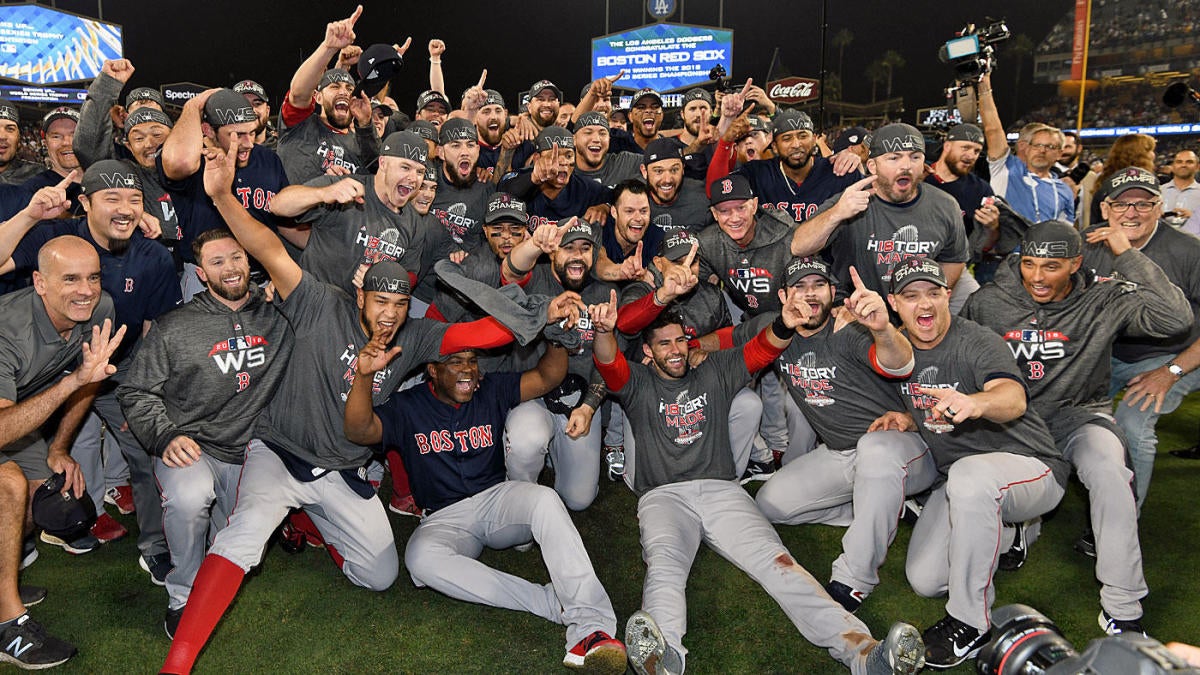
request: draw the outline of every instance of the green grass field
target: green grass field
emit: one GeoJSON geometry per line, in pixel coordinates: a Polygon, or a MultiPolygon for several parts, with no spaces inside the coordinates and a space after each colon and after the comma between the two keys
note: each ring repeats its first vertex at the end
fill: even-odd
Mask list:
{"type": "MultiPolygon", "coordinates": [[[[351,586],[321,549],[290,556],[272,543],[260,570],[249,577],[197,664],[198,673],[562,673],[564,630],[532,615],[472,605],[414,587],[404,570],[391,590],[377,594],[351,586]]],[[[40,559],[22,575],[22,582],[47,586],[51,596],[33,612],[52,632],[77,644],[81,653],[60,672],[99,673],[155,673],[170,647],[161,626],[167,595],[139,569],[133,536],[77,558],[42,543],[40,559]]],[[[753,581],[703,546],[689,581],[688,665],[690,673],[846,673],[824,652],[803,639],[774,602],[753,581]]],[[[1200,485],[1200,462],[1173,458],[1166,451],[1195,444],[1200,420],[1200,399],[1194,398],[1160,424],[1160,451],[1153,486],[1141,520],[1141,541],[1151,593],[1145,602],[1147,629],[1160,640],[1200,641],[1200,581],[1192,545],[1200,538],[1200,516],[1191,500],[1200,485]]],[[[1086,502],[1081,486],[1074,482],[1055,517],[1046,524],[1027,564],[1018,572],[997,574],[997,606],[1020,601],[1047,613],[1079,649],[1098,636],[1098,586],[1091,561],[1071,549],[1083,526],[1086,502]]],[[[643,568],[638,544],[634,496],[623,485],[603,481],[597,502],[574,518],[622,624],[639,607],[643,568]]],[[[878,638],[898,618],[926,628],[944,615],[944,600],[917,597],[907,586],[902,565],[911,528],[903,524],[881,575],[882,584],[858,612],[878,638]]],[[[778,529],[795,557],[824,582],[840,549],[841,529],[823,526],[785,526],[778,529]]],[[[486,551],[485,563],[542,582],[549,581],[536,547],[532,552],[486,551]]],[[[402,549],[417,521],[391,515],[396,540],[402,549]]],[[[132,530],[133,516],[119,517],[132,530]]],[[[975,672],[966,665],[952,672],[975,672]]]]}

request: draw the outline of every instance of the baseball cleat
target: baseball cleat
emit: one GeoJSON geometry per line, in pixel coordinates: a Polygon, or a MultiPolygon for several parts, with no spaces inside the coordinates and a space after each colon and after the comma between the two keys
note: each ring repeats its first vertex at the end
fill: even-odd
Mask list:
{"type": "Polygon", "coordinates": [[[919,631],[912,625],[901,622],[893,624],[886,638],[877,644],[868,655],[866,672],[870,675],[911,675],[919,671],[925,664],[925,648],[919,631]]]}
{"type": "Polygon", "coordinates": [[[925,647],[925,661],[927,667],[935,669],[947,669],[958,665],[975,656],[979,651],[991,638],[991,631],[980,632],[975,628],[947,614],[944,618],[925,631],[922,637],[925,647]]]}
{"type": "Polygon", "coordinates": [[[1097,557],[1095,536],[1093,531],[1089,527],[1083,534],[1073,545],[1074,550],[1093,559],[1097,557]]]}
{"type": "Polygon", "coordinates": [[[761,462],[752,459],[749,462],[745,471],[740,479],[740,483],[744,485],[752,481],[766,481],[775,473],[775,467],[773,461],[761,462]]]}
{"type": "Polygon", "coordinates": [[[149,556],[139,556],[139,567],[150,575],[152,583],[158,586],[165,586],[165,582],[167,575],[174,569],[168,552],[161,553],[149,556]]]}
{"type": "Polygon", "coordinates": [[[1144,637],[1148,637],[1144,629],[1141,624],[1141,617],[1128,620],[1120,620],[1114,618],[1106,612],[1103,608],[1098,618],[1099,626],[1104,630],[1107,635],[1112,636],[1127,632],[1133,634],[1140,635],[1144,637]]]}
{"type": "Polygon", "coordinates": [[[168,608],[165,614],[163,625],[166,634],[172,641],[178,628],[184,611],[187,606],[174,609],[168,608]]]}
{"type": "Polygon", "coordinates": [[[36,547],[36,542],[34,537],[31,535],[23,540],[23,545],[22,556],[18,570],[24,570],[35,562],[39,558],[39,553],[36,547]]]}
{"type": "Polygon", "coordinates": [[[668,646],[656,622],[648,613],[640,610],[630,616],[626,625],[625,637],[630,665],[638,675],[680,675],[682,668],[677,653],[668,646]]]}
{"type": "Polygon", "coordinates": [[[1014,571],[1023,566],[1028,556],[1028,542],[1026,536],[1026,523],[1013,523],[1014,534],[1012,543],[1008,551],[1000,555],[998,561],[998,569],[1008,571],[1014,571]]]}
{"type": "Polygon", "coordinates": [[[595,675],[620,675],[626,671],[626,651],[624,645],[603,631],[595,631],[576,644],[565,656],[563,662],[566,667],[595,675]]]}
{"type": "Polygon", "coordinates": [[[102,543],[109,543],[121,539],[129,534],[128,530],[111,516],[107,512],[101,511],[96,520],[90,529],[90,534],[102,543]]]}
{"type": "Polygon", "coordinates": [[[105,493],[104,502],[115,506],[121,515],[128,515],[134,513],[136,508],[133,499],[131,486],[127,484],[109,488],[105,493]]]}
{"type": "Polygon", "coordinates": [[[841,582],[831,580],[825,587],[826,592],[848,612],[855,613],[869,594],[841,582]]]}
{"type": "Polygon", "coordinates": [[[399,515],[421,518],[423,515],[423,510],[417,506],[412,495],[393,495],[389,502],[388,510],[399,515]]]}
{"type": "Polygon", "coordinates": [[[623,446],[605,446],[601,449],[604,454],[607,470],[607,476],[610,481],[618,481],[625,475],[625,455],[623,446]]]}
{"type": "Polygon", "coordinates": [[[27,608],[38,604],[44,600],[47,596],[48,592],[45,587],[35,586],[25,586],[23,585],[18,587],[19,596],[23,606],[27,608]]]}

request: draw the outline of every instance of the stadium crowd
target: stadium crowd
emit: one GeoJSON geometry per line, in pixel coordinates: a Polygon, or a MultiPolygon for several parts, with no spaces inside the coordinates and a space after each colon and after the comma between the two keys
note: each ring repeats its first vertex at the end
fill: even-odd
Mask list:
{"type": "Polygon", "coordinates": [[[31,669],[61,664],[76,652],[25,612],[49,591],[17,582],[45,544],[79,555],[131,534],[104,509],[137,514],[138,564],[165,593],[163,627],[172,643],[162,672],[188,673],[276,531],[286,550],[320,545],[352,584],[383,593],[405,568],[415,584],[470,602],[530,612],[566,628],[564,666],[596,673],[682,673],[686,664],[686,579],[701,540],[763,585],[803,636],[856,674],[902,673],[960,665],[990,640],[995,570],[1020,568],[1075,472],[1088,492],[1090,523],[1074,546],[1095,560],[1102,635],[1154,631],[1140,604],[1147,592],[1138,540],[1138,512],[1150,486],[1158,420],[1200,384],[1200,190],[1195,152],[1175,153],[1166,185],[1154,176],[1154,141],[1119,140],[1101,171],[1088,171],[1076,139],[1043,122],[1025,123],[1011,148],[985,75],[979,89],[982,124],[952,126],[935,154],[917,129],[901,122],[822,135],[809,115],[779,106],[751,81],[735,92],[686,91],[679,129],[666,130],[660,93],[639,89],[628,110],[613,109],[614,77],[590,82],[575,100],[550,80],[535,81],[522,104],[476,82],[454,97],[440,74],[446,43],[429,42],[430,89],[392,93],[387,81],[413,45],[355,45],[355,14],[332,23],[281,95],[249,80],[197,95],[173,119],[156,89],[126,88],[135,64],[108,60],[81,109],[54,108],[36,126],[46,163],[25,160],[27,120],[4,101],[0,108],[0,476],[0,660],[31,669]],[[591,506],[605,476],[636,493],[645,573],[642,602],[623,630],[569,514],[591,506]],[[901,517],[915,521],[905,569],[914,593],[947,597],[945,618],[922,631],[899,620],[878,640],[854,613],[870,596],[901,517]],[[790,555],[774,528],[811,523],[846,527],[842,553],[821,582],[790,555]],[[552,583],[536,585],[478,562],[482,549],[528,548],[538,543],[552,583]],[[422,519],[400,553],[387,513],[422,519]],[[377,494],[383,480],[392,482],[387,506],[377,494]],[[765,481],[753,498],[741,485],[765,481]]]}
{"type": "MultiPolygon", "coordinates": [[[[1200,3],[1195,0],[1099,0],[1092,4],[1092,18],[1089,45],[1095,49],[1122,48],[1140,44],[1178,39],[1192,40],[1200,28],[1200,3]]],[[[1070,51],[1073,39],[1074,9],[1057,22],[1037,49],[1038,53],[1048,54],[1070,51]]]]}

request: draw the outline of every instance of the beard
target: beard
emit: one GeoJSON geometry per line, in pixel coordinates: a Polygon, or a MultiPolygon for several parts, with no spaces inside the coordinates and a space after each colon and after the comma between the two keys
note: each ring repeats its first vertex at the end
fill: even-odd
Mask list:
{"type": "Polygon", "coordinates": [[[451,163],[446,161],[444,164],[451,185],[459,189],[469,188],[477,182],[477,176],[474,170],[469,170],[465,176],[458,173],[458,169],[457,162],[451,163]]]}
{"type": "Polygon", "coordinates": [[[110,239],[108,243],[108,251],[114,255],[121,256],[130,248],[131,239],[110,239]]]}
{"type": "Polygon", "coordinates": [[[207,285],[211,292],[223,299],[236,302],[244,298],[248,294],[249,286],[249,270],[246,270],[241,283],[237,287],[229,288],[219,281],[215,284],[210,281],[207,285]]]}

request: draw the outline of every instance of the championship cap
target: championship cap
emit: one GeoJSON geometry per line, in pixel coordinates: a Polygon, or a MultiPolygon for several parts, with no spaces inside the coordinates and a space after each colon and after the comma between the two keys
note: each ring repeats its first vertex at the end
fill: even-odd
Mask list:
{"type": "Polygon", "coordinates": [[[0,98],[0,120],[7,120],[19,124],[20,120],[18,109],[10,102],[0,98]]]}
{"type": "Polygon", "coordinates": [[[126,133],[138,125],[151,122],[162,124],[169,128],[173,127],[173,123],[170,117],[160,110],[148,107],[142,107],[127,116],[123,127],[126,133]]]}
{"type": "Polygon", "coordinates": [[[1040,222],[1029,227],[1020,245],[1020,253],[1021,257],[1048,258],[1073,258],[1081,255],[1082,247],[1081,236],[1074,226],[1065,222],[1054,220],[1040,222]]]}
{"type": "Polygon", "coordinates": [[[642,164],[648,166],[656,162],[661,161],[674,159],[683,160],[683,147],[677,139],[671,138],[660,138],[652,141],[648,144],[644,152],[642,164]]]}
{"type": "Polygon", "coordinates": [[[575,130],[577,131],[590,126],[599,126],[609,130],[610,127],[607,116],[602,113],[595,111],[590,111],[581,115],[575,123],[575,130]]]}
{"type": "Polygon", "coordinates": [[[541,130],[536,137],[534,142],[536,150],[539,152],[551,150],[555,146],[562,148],[574,149],[574,139],[572,134],[566,129],[560,126],[552,125],[541,130]]]}
{"type": "Polygon", "coordinates": [[[714,206],[727,201],[753,199],[755,195],[747,179],[739,174],[732,174],[714,182],[711,186],[710,204],[714,206]]]}
{"type": "Polygon", "coordinates": [[[860,126],[856,126],[847,129],[841,133],[834,143],[832,149],[835,153],[840,152],[850,147],[864,143],[867,139],[868,133],[866,129],[860,126]]]}
{"type": "Polygon", "coordinates": [[[836,283],[836,279],[831,273],[827,264],[819,258],[811,257],[800,257],[791,259],[786,269],[785,283],[788,287],[794,285],[809,275],[818,275],[832,283],[836,283]]]}
{"type": "Polygon", "coordinates": [[[444,106],[447,114],[453,109],[448,100],[441,92],[434,90],[427,90],[418,95],[416,109],[418,113],[434,103],[439,103],[444,106]]]}
{"type": "Polygon", "coordinates": [[[438,183],[438,166],[431,163],[425,166],[423,177],[423,182],[431,182],[438,183]]]}
{"type": "Polygon", "coordinates": [[[698,244],[698,240],[685,230],[681,229],[672,232],[663,239],[660,245],[659,255],[673,262],[677,262],[683,259],[691,249],[694,244],[698,244]]]}
{"type": "Polygon", "coordinates": [[[921,280],[931,282],[944,288],[950,288],[940,264],[932,259],[923,257],[913,257],[896,264],[891,270],[891,294],[897,293],[910,283],[921,280]]]}
{"type": "Polygon", "coordinates": [[[392,132],[384,139],[380,152],[381,156],[404,158],[425,164],[428,158],[428,146],[425,140],[411,131],[405,131],[392,132]]]}
{"type": "Polygon", "coordinates": [[[561,239],[560,246],[564,246],[569,243],[578,240],[585,240],[594,245],[598,244],[596,233],[592,225],[582,220],[578,220],[576,223],[566,230],[561,239]]]}
{"type": "Polygon", "coordinates": [[[506,109],[506,103],[501,93],[493,89],[485,89],[486,98],[482,106],[492,105],[496,105],[506,109]]]}
{"type": "Polygon", "coordinates": [[[65,484],[65,473],[56,473],[46,480],[42,484],[35,492],[31,501],[32,518],[35,525],[51,535],[65,541],[73,541],[87,534],[97,517],[95,506],[91,498],[77,499],[72,490],[68,490],[65,494],[61,492],[65,484]]]}
{"type": "Polygon", "coordinates": [[[484,220],[485,226],[501,222],[514,222],[522,224],[528,224],[528,215],[526,204],[521,200],[508,193],[498,192],[489,200],[484,220]]]}
{"type": "Polygon", "coordinates": [[[67,107],[61,106],[55,108],[45,115],[42,120],[41,127],[44,133],[48,130],[49,126],[54,122],[61,119],[66,119],[78,123],[80,119],[78,111],[67,107]]]}
{"type": "Polygon", "coordinates": [[[782,110],[774,117],[772,126],[774,135],[780,134],[792,131],[801,130],[814,131],[815,127],[811,118],[808,114],[800,111],[790,110],[782,110]]]}
{"type": "Polygon", "coordinates": [[[873,158],[888,153],[910,151],[923,153],[925,149],[925,139],[916,128],[910,125],[902,123],[894,123],[883,126],[871,135],[869,150],[869,157],[873,158]]]}
{"type": "Polygon", "coordinates": [[[243,95],[253,96],[265,103],[269,103],[269,99],[264,87],[255,81],[246,79],[239,82],[232,87],[233,91],[243,95]]]}
{"type": "Polygon", "coordinates": [[[392,77],[399,69],[402,63],[402,57],[392,45],[378,43],[370,45],[360,56],[357,67],[360,80],[355,92],[363,91],[371,98],[384,89],[392,77]]]}
{"type": "Polygon", "coordinates": [[[533,84],[527,93],[531,100],[539,95],[543,91],[548,89],[551,90],[559,101],[563,99],[561,89],[549,80],[544,79],[538,81],[533,84]]]}
{"type": "Polygon", "coordinates": [[[961,123],[949,129],[946,138],[946,142],[961,141],[965,141],[984,145],[984,137],[983,133],[979,127],[970,123],[961,123]]]}
{"type": "Polygon", "coordinates": [[[106,159],[95,162],[87,168],[81,180],[81,194],[90,195],[102,190],[120,188],[141,190],[143,186],[138,172],[128,162],[112,159],[106,159]]]}
{"type": "Polygon", "coordinates": [[[125,104],[126,108],[132,107],[133,103],[140,101],[151,101],[156,103],[161,107],[165,107],[165,103],[161,94],[158,90],[147,87],[139,87],[130,91],[127,95],[125,104]]]}
{"type": "Polygon", "coordinates": [[[663,101],[660,95],[654,90],[650,88],[642,88],[634,94],[631,100],[630,107],[635,108],[642,99],[649,97],[654,99],[659,107],[663,107],[663,101]]]}
{"type": "Polygon", "coordinates": [[[698,87],[695,87],[685,92],[683,99],[683,106],[686,107],[688,103],[697,100],[703,100],[711,106],[714,106],[714,100],[712,94],[706,90],[698,87]]]}
{"type": "Polygon", "coordinates": [[[1114,199],[1121,194],[1131,189],[1143,189],[1154,195],[1161,195],[1161,188],[1154,174],[1147,170],[1139,167],[1130,167],[1118,171],[1105,181],[1101,194],[1106,194],[1108,199],[1114,199]]]}
{"type": "Polygon", "coordinates": [[[253,108],[243,95],[236,92],[231,89],[222,89],[213,93],[206,101],[204,107],[205,120],[214,127],[218,127],[230,124],[253,122],[257,123],[258,118],[253,108]]]}
{"type": "Polygon", "coordinates": [[[367,269],[363,279],[362,291],[367,292],[381,292],[411,295],[411,286],[408,273],[402,265],[396,261],[384,259],[377,262],[367,269]]]}
{"type": "Polygon", "coordinates": [[[463,140],[472,141],[478,141],[478,131],[474,123],[464,118],[456,118],[448,120],[442,124],[439,136],[439,144],[444,145],[453,141],[463,140]]]}
{"type": "Polygon", "coordinates": [[[424,120],[418,120],[408,125],[406,130],[415,134],[427,141],[431,141],[436,144],[439,143],[439,133],[435,125],[428,121],[424,120]]]}
{"type": "Polygon", "coordinates": [[[390,105],[382,101],[375,99],[371,99],[372,110],[381,109],[385,111],[385,115],[391,115],[394,111],[390,105]]]}
{"type": "Polygon", "coordinates": [[[750,128],[750,132],[760,131],[767,134],[772,134],[771,129],[763,118],[757,115],[750,115],[747,119],[750,128]]]}
{"type": "Polygon", "coordinates": [[[346,70],[338,68],[334,68],[325,71],[320,80],[317,89],[321,90],[332,84],[339,83],[347,83],[353,85],[354,81],[350,74],[346,70]]]}

